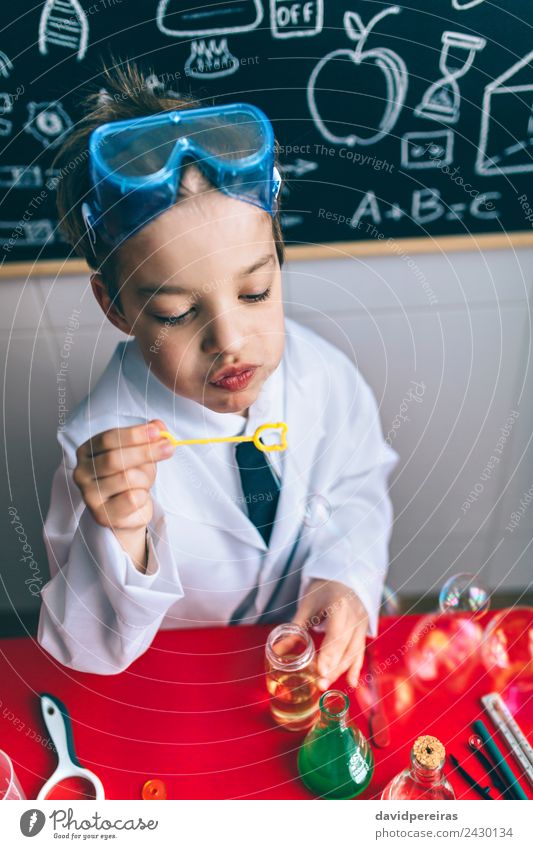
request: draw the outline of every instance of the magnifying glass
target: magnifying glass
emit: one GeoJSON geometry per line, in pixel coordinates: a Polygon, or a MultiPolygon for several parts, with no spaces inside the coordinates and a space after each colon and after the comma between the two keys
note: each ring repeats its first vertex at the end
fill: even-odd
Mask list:
{"type": "Polygon", "coordinates": [[[58,756],[58,764],[54,772],[41,789],[37,796],[37,800],[80,800],[84,799],[99,800],[105,799],[105,792],[101,781],[95,774],[81,765],[75,753],[71,720],[67,708],[59,699],[43,692],[40,696],[41,709],[45,724],[58,756]]]}

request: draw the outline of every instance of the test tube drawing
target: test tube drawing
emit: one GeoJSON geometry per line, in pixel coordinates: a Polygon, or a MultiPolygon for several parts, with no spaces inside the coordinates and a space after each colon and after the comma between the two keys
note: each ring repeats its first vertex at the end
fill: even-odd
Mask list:
{"type": "Polygon", "coordinates": [[[191,54],[185,65],[186,76],[203,79],[229,75],[237,71],[240,66],[239,60],[233,56],[227,42],[227,37],[217,40],[214,36],[223,36],[255,30],[262,22],[264,14],[261,0],[244,0],[240,3],[225,3],[194,9],[183,9],[183,4],[174,0],[159,0],[156,16],[156,26],[162,34],[174,37],[190,37],[194,39],[191,43],[191,54]],[[205,36],[211,36],[207,41],[205,36]]]}
{"type": "Polygon", "coordinates": [[[47,0],[42,11],[39,26],[39,34],[38,41],[40,54],[47,55],[50,46],[59,47],[75,52],[79,61],[84,58],[87,49],[89,33],[89,26],[87,16],[78,0],[47,0]]]}
{"type": "Polygon", "coordinates": [[[418,117],[450,123],[457,123],[460,113],[461,95],[457,80],[464,76],[470,68],[474,60],[475,54],[486,46],[486,40],[483,38],[445,30],[442,34],[442,45],[439,62],[439,68],[443,76],[428,87],[421,101],[415,109],[414,114],[418,117]]]}

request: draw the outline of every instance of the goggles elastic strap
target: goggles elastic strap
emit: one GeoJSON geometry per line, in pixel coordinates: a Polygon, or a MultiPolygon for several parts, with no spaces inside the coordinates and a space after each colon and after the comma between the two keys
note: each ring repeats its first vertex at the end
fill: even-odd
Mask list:
{"type": "Polygon", "coordinates": [[[92,216],[89,205],[85,200],[82,204],[81,211],[87,233],[93,254],[96,256],[95,248],[96,240],[96,234],[94,228],[92,224],[92,216]]]}

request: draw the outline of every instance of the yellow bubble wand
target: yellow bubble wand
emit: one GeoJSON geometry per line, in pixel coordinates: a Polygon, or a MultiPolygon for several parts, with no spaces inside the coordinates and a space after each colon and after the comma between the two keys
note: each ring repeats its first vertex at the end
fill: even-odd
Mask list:
{"type": "Polygon", "coordinates": [[[219,437],[178,440],[169,432],[164,430],[160,430],[160,435],[167,438],[176,446],[203,444],[220,443],[253,442],[256,448],[262,452],[283,451],[287,449],[287,424],[283,422],[276,423],[266,423],[257,428],[252,436],[219,437]],[[271,445],[267,445],[260,440],[260,435],[269,430],[279,432],[280,436],[280,441],[271,445]]]}

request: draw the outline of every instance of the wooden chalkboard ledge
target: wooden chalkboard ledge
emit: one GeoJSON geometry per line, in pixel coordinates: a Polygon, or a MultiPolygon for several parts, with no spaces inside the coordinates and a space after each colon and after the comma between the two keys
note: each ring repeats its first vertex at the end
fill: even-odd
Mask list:
{"type": "MultiPolygon", "coordinates": [[[[292,261],[316,259],[338,259],[350,256],[387,256],[468,251],[480,251],[526,247],[533,247],[533,230],[506,233],[414,238],[340,242],[296,245],[287,247],[287,259],[292,261]]],[[[6,263],[0,267],[0,279],[23,277],[47,277],[88,274],[91,270],[83,259],[74,260],[54,260],[6,263]]]]}

